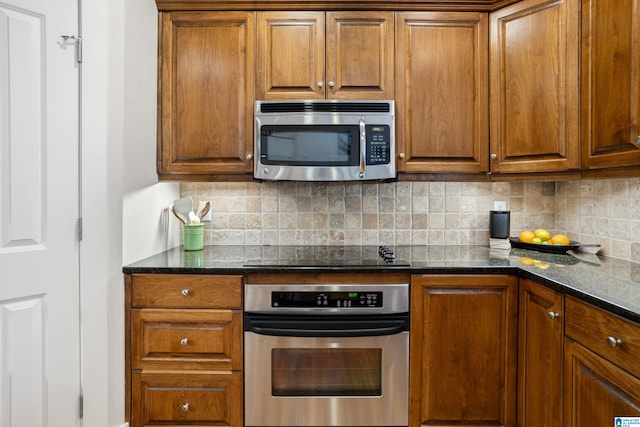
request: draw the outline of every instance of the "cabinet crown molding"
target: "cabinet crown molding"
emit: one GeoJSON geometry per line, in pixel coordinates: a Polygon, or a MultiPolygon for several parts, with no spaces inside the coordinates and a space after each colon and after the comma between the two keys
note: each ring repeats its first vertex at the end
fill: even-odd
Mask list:
{"type": "Polygon", "coordinates": [[[228,0],[221,1],[208,0],[156,0],[157,11],[201,11],[242,10],[409,10],[483,11],[490,12],[522,0],[390,0],[374,0],[367,2],[355,2],[351,0],[228,0]]]}

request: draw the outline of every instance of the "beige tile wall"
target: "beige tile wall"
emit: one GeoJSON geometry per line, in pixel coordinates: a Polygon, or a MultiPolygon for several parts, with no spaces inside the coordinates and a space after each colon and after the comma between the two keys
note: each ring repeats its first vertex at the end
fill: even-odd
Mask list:
{"type": "Polygon", "coordinates": [[[488,214],[495,201],[506,201],[511,212],[511,235],[517,235],[522,229],[544,227],[553,232],[566,232],[573,240],[602,243],[604,254],[628,260],[638,259],[640,254],[640,179],[559,182],[469,183],[452,182],[342,183],[263,182],[233,183],[184,183],[181,187],[182,196],[192,195],[200,200],[212,200],[212,222],[205,226],[205,244],[351,245],[384,244],[488,245],[488,214]]]}

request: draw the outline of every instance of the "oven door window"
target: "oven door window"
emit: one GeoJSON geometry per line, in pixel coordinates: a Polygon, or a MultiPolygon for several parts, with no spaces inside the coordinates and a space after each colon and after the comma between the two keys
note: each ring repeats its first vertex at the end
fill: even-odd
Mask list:
{"type": "Polygon", "coordinates": [[[271,353],[272,361],[272,396],[382,396],[382,348],[324,348],[320,349],[300,348],[274,348],[271,353]]]}
{"type": "Polygon", "coordinates": [[[302,125],[298,126],[280,125],[263,125],[260,130],[261,160],[262,164],[271,164],[301,166],[350,166],[359,164],[359,135],[358,126],[340,125],[302,125]]]}

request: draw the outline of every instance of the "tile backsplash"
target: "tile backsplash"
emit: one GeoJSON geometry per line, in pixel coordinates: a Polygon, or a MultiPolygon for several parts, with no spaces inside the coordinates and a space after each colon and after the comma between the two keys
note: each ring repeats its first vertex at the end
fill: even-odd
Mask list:
{"type": "Polygon", "coordinates": [[[638,260],[640,255],[640,179],[616,179],[557,182],[506,182],[484,183],[454,182],[363,182],[315,183],[301,182],[181,183],[181,195],[212,201],[212,222],[205,225],[205,244],[354,245],[384,244],[393,245],[488,245],[489,213],[495,201],[506,201],[511,214],[511,235],[517,235],[522,229],[544,227],[553,232],[566,232],[571,239],[586,243],[601,243],[603,254],[627,260],[638,260]]]}

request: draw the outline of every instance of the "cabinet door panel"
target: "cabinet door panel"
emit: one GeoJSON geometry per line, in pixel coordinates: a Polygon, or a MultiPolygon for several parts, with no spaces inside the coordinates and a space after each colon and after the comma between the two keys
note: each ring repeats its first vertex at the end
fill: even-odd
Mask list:
{"type": "Polygon", "coordinates": [[[526,279],[521,279],[520,292],[518,371],[518,421],[521,426],[534,427],[538,426],[551,427],[562,427],[563,337],[563,296],[550,289],[526,279]]]}
{"type": "Polygon", "coordinates": [[[582,0],[582,7],[582,137],[584,166],[591,169],[596,168],[623,166],[636,166],[640,164],[640,66],[640,8],[636,1],[582,0]]]}
{"type": "Polygon", "coordinates": [[[491,153],[493,161],[490,168],[494,172],[516,172],[561,171],[579,168],[578,113],[578,40],[579,5],[577,0],[525,0],[514,5],[492,13],[490,17],[491,93],[491,153]]]}
{"type": "Polygon", "coordinates": [[[640,416],[640,379],[619,368],[606,360],[567,338],[565,342],[565,389],[564,393],[565,415],[564,426],[569,427],[596,426],[614,425],[614,418],[618,416],[640,416]]]}
{"type": "Polygon", "coordinates": [[[397,13],[396,79],[397,83],[398,138],[399,168],[403,172],[426,173],[475,173],[488,171],[488,71],[487,67],[488,47],[487,40],[488,24],[487,15],[479,13],[411,13],[397,13]]]}
{"type": "Polygon", "coordinates": [[[434,426],[473,425],[515,426],[516,399],[517,293],[517,278],[506,276],[415,276],[412,280],[411,333],[410,426],[427,425],[434,426]]]}
{"type": "Polygon", "coordinates": [[[392,12],[327,12],[326,45],[326,70],[327,98],[334,99],[394,99],[394,21],[392,12]]]}
{"type": "Polygon", "coordinates": [[[158,171],[161,176],[187,174],[243,173],[252,171],[252,163],[246,160],[247,154],[252,153],[252,120],[254,89],[254,13],[248,12],[205,13],[174,12],[161,14],[160,29],[161,48],[159,58],[160,63],[159,92],[160,107],[159,122],[158,171]]]}
{"type": "Polygon", "coordinates": [[[278,99],[323,99],[325,95],[324,75],[325,63],[325,18],[324,12],[259,12],[257,26],[258,42],[257,77],[257,99],[263,100],[278,99]]]}

